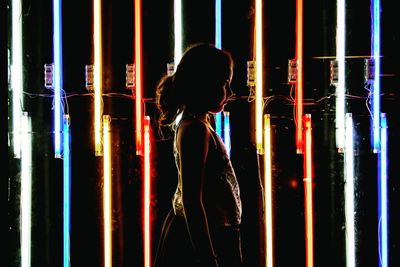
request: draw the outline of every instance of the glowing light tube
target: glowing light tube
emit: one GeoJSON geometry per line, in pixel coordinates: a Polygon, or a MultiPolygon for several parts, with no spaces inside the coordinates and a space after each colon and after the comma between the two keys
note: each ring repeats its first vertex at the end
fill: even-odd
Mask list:
{"type": "Polygon", "coordinates": [[[296,86],[295,97],[296,119],[296,147],[297,153],[303,153],[303,100],[303,0],[297,0],[296,3],[296,48],[297,70],[297,75],[296,86]]]}
{"type": "Polygon", "coordinates": [[[151,267],[151,248],[152,250],[151,243],[151,210],[151,154],[150,156],[151,151],[150,132],[150,117],[146,115],[144,122],[144,267],[151,267]]]}
{"type": "Polygon", "coordinates": [[[142,4],[141,0],[135,0],[135,6],[134,4],[135,14],[135,59],[136,73],[135,71],[136,79],[135,102],[135,109],[136,113],[135,117],[136,129],[136,155],[142,155],[143,151],[143,140],[142,132],[143,128],[142,99],[143,84],[142,75],[142,9],[142,4]]]}
{"type": "Polygon", "coordinates": [[[259,154],[263,154],[263,138],[262,134],[263,130],[263,89],[264,85],[263,78],[263,14],[263,9],[262,0],[255,0],[255,43],[256,73],[256,86],[255,99],[256,103],[255,112],[256,136],[256,147],[259,154]]]}
{"type": "Polygon", "coordinates": [[[23,108],[23,82],[24,78],[23,73],[23,59],[22,30],[22,20],[23,16],[22,13],[21,0],[12,0],[12,53],[11,78],[12,100],[12,120],[13,142],[14,158],[21,158],[21,115],[23,108]]]}
{"type": "Polygon", "coordinates": [[[53,0],[53,45],[54,73],[54,134],[55,158],[61,158],[62,149],[61,138],[61,127],[63,119],[62,113],[61,98],[61,93],[63,86],[62,67],[63,69],[62,54],[62,0],[53,0]]]}
{"type": "Polygon", "coordinates": [[[95,145],[95,155],[100,157],[103,153],[102,134],[102,103],[102,40],[102,19],[101,0],[94,0],[94,15],[93,13],[94,19],[94,74],[93,72],[94,78],[94,123],[95,145]]]}
{"type": "Polygon", "coordinates": [[[21,249],[21,267],[31,267],[31,244],[32,210],[32,153],[31,149],[32,144],[31,139],[31,120],[27,112],[23,112],[21,121],[22,133],[21,139],[22,143],[21,150],[21,192],[20,199],[21,225],[20,223],[21,231],[20,241],[21,249]]]}
{"type": "Polygon", "coordinates": [[[345,76],[345,11],[345,0],[337,0],[337,17],[336,40],[336,59],[338,63],[338,81],[336,87],[336,145],[339,152],[343,152],[345,139],[345,96],[346,87],[345,76]]]}
{"type": "Polygon", "coordinates": [[[354,158],[353,129],[353,121],[351,113],[346,113],[345,122],[345,137],[344,160],[345,189],[345,211],[346,245],[346,267],[356,267],[355,248],[355,219],[354,214],[355,210],[354,199],[354,158]]]}
{"type": "Polygon", "coordinates": [[[181,0],[174,0],[174,61],[175,69],[178,64],[181,58],[183,53],[182,50],[182,42],[183,38],[182,29],[182,4],[181,0]]]}
{"type": "Polygon", "coordinates": [[[230,130],[230,114],[228,111],[225,111],[223,112],[224,116],[224,142],[229,156],[231,153],[231,147],[230,130]]]}
{"type": "MultiPolygon", "coordinates": [[[[222,48],[222,43],[221,26],[221,0],[215,0],[215,46],[218,48],[222,48]]],[[[223,141],[225,136],[225,134],[223,137],[222,132],[222,123],[223,125],[221,112],[215,114],[215,119],[216,131],[218,135],[222,137],[223,141]]]]}
{"type": "Polygon", "coordinates": [[[379,267],[388,267],[389,244],[388,225],[388,190],[387,179],[388,181],[387,168],[388,163],[387,160],[387,122],[385,113],[381,113],[381,119],[380,117],[381,127],[381,137],[381,147],[380,152],[378,155],[378,227],[379,255],[379,267]]]}
{"type": "Polygon", "coordinates": [[[70,141],[69,120],[69,116],[65,115],[64,119],[63,130],[63,267],[70,267],[70,205],[70,201],[71,195],[70,197],[71,181],[71,170],[70,161],[71,157],[70,152],[70,141]]]}
{"type": "Polygon", "coordinates": [[[313,215],[314,211],[313,198],[313,175],[312,142],[312,133],[311,114],[304,114],[304,120],[305,130],[304,132],[305,136],[304,141],[305,139],[304,172],[304,179],[305,201],[305,213],[306,251],[306,266],[310,267],[314,266],[314,229],[313,225],[314,225],[313,215]]]}
{"type": "Polygon", "coordinates": [[[380,148],[380,128],[379,130],[380,122],[380,73],[380,55],[381,51],[380,44],[380,17],[381,7],[380,0],[372,0],[372,10],[373,14],[372,25],[372,47],[374,63],[375,64],[374,73],[373,87],[372,100],[372,119],[371,123],[372,135],[372,146],[375,153],[379,152],[380,148]]]}
{"type": "Polygon", "coordinates": [[[264,114],[264,144],[265,148],[264,159],[264,202],[265,238],[266,245],[265,266],[268,267],[273,267],[274,265],[273,230],[273,218],[272,191],[273,193],[272,184],[272,164],[271,155],[272,151],[271,146],[271,133],[270,114],[264,114]]]}
{"type": "Polygon", "coordinates": [[[104,172],[103,185],[103,217],[104,227],[103,231],[104,237],[104,267],[112,267],[112,185],[111,162],[111,142],[110,123],[111,119],[109,115],[103,115],[103,123],[104,143],[104,147],[103,168],[104,172]]]}

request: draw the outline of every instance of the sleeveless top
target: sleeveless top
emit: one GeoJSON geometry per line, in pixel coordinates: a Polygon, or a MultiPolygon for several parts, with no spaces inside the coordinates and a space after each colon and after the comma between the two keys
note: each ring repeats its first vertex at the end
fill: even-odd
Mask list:
{"type": "Polygon", "coordinates": [[[176,133],[179,127],[180,123],[183,119],[196,119],[203,123],[211,132],[211,136],[206,163],[205,176],[203,186],[203,202],[207,215],[208,220],[222,226],[238,226],[241,222],[242,208],[240,196],[240,191],[236,176],[229,157],[223,142],[217,133],[208,125],[203,121],[197,118],[193,115],[188,115],[184,114],[178,123],[175,130],[174,151],[175,163],[177,167],[179,176],[178,181],[177,188],[173,197],[172,204],[174,213],[179,216],[184,216],[182,197],[182,191],[181,178],[179,166],[179,156],[176,144],[176,133]]]}

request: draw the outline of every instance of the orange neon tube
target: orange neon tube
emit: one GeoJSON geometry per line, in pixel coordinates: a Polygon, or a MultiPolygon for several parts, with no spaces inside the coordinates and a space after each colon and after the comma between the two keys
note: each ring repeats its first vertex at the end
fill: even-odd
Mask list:
{"type": "Polygon", "coordinates": [[[259,154],[265,153],[263,151],[263,138],[262,134],[263,130],[263,89],[264,85],[263,76],[263,16],[263,9],[262,0],[255,0],[255,49],[256,71],[256,78],[255,99],[256,103],[255,112],[256,136],[256,146],[259,154]]]}
{"type": "Polygon", "coordinates": [[[305,143],[304,166],[304,185],[305,195],[304,193],[305,201],[305,214],[306,250],[306,267],[313,267],[313,239],[314,241],[313,232],[313,179],[312,144],[312,135],[311,114],[304,114],[305,133],[305,143]]]}
{"type": "Polygon", "coordinates": [[[303,127],[302,123],[303,115],[303,0],[297,0],[296,3],[296,50],[297,70],[297,74],[295,96],[295,109],[296,119],[295,117],[296,125],[296,153],[303,153],[303,127]]]}
{"type": "Polygon", "coordinates": [[[151,267],[151,160],[150,156],[151,151],[150,134],[150,120],[149,116],[146,116],[144,122],[144,267],[151,267]]]}
{"type": "Polygon", "coordinates": [[[143,115],[142,110],[142,92],[143,88],[142,69],[142,15],[141,7],[142,8],[141,0],[135,0],[134,4],[135,14],[135,66],[136,70],[135,73],[136,77],[135,98],[135,108],[136,114],[135,118],[136,130],[136,155],[142,155],[143,150],[142,139],[143,139],[142,132],[143,115]]]}
{"type": "Polygon", "coordinates": [[[109,115],[104,115],[103,118],[104,147],[103,168],[104,175],[103,182],[103,217],[104,227],[103,231],[104,237],[104,267],[112,267],[112,186],[111,163],[111,148],[110,125],[110,121],[111,119],[109,115]]]}

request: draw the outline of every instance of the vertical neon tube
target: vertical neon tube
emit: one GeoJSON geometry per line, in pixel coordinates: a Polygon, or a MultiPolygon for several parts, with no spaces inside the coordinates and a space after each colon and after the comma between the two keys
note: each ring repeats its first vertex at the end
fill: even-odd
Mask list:
{"type": "Polygon", "coordinates": [[[94,39],[94,82],[94,123],[95,145],[95,155],[100,157],[103,153],[102,138],[102,88],[102,19],[101,12],[102,14],[101,5],[101,0],[94,0],[94,39]]]}
{"type": "Polygon", "coordinates": [[[142,98],[143,85],[142,74],[142,10],[141,12],[142,5],[141,0],[135,0],[135,59],[136,73],[135,71],[136,79],[135,109],[136,113],[135,117],[136,127],[136,155],[142,155],[143,151],[143,138],[142,133],[143,129],[142,98]]]}
{"type": "Polygon", "coordinates": [[[354,215],[355,211],[354,198],[354,155],[353,132],[353,121],[351,113],[346,113],[345,128],[345,140],[344,159],[345,189],[345,225],[346,231],[346,267],[356,267],[355,248],[355,219],[354,215]]]}
{"type": "Polygon", "coordinates": [[[151,150],[150,135],[150,120],[149,116],[146,116],[144,122],[144,267],[151,267],[151,161],[150,154],[151,150]]]}
{"type": "Polygon", "coordinates": [[[62,149],[61,138],[61,127],[63,119],[62,115],[61,98],[61,93],[63,86],[62,67],[63,69],[62,54],[62,0],[53,0],[53,46],[54,74],[54,136],[55,158],[61,158],[62,149]]]}
{"type": "Polygon", "coordinates": [[[378,227],[379,253],[379,267],[388,267],[388,258],[389,250],[388,241],[389,237],[388,232],[388,193],[387,182],[388,178],[387,171],[387,122],[385,113],[381,113],[381,120],[380,118],[381,126],[381,147],[380,152],[378,155],[378,227]]]}
{"type": "Polygon", "coordinates": [[[255,110],[256,138],[256,146],[258,153],[263,154],[263,138],[262,134],[263,130],[263,89],[264,85],[263,78],[263,15],[263,9],[262,0],[255,0],[255,43],[256,49],[255,53],[256,63],[256,88],[255,97],[256,105],[255,110]]]}
{"type": "Polygon", "coordinates": [[[264,114],[264,144],[265,148],[264,161],[264,196],[265,232],[266,251],[265,264],[266,267],[274,267],[274,260],[273,237],[273,218],[272,191],[273,193],[272,184],[272,163],[271,156],[272,152],[271,145],[271,133],[270,114],[264,114]]]}
{"type": "Polygon", "coordinates": [[[111,119],[109,115],[103,115],[103,122],[104,144],[104,149],[103,168],[104,172],[103,183],[103,217],[104,227],[103,231],[104,237],[104,267],[112,267],[112,190],[111,158],[111,144],[110,121],[111,119]]]}
{"type": "MultiPolygon", "coordinates": [[[[221,22],[221,0],[215,0],[215,46],[220,49],[222,48],[222,37],[221,33],[222,27],[221,22]]],[[[222,132],[222,126],[223,122],[221,112],[215,114],[215,119],[216,131],[218,135],[222,137],[223,141],[225,136],[225,134],[223,137],[222,132]]]]}
{"type": "Polygon", "coordinates": [[[31,120],[27,112],[23,112],[21,122],[21,136],[22,145],[21,148],[21,193],[20,198],[21,226],[21,234],[20,238],[21,246],[21,267],[31,267],[31,244],[32,212],[32,153],[31,149],[32,144],[31,139],[31,120]]]}
{"type": "Polygon", "coordinates": [[[69,116],[65,115],[63,127],[63,267],[70,267],[70,205],[71,174],[71,170],[70,161],[71,157],[70,152],[70,143],[69,120],[69,116]]]}
{"type": "Polygon", "coordinates": [[[336,58],[338,62],[338,81],[336,89],[336,145],[339,152],[343,152],[344,145],[345,139],[345,96],[346,85],[345,80],[345,0],[337,0],[337,18],[336,41],[336,58]]]}
{"type": "Polygon", "coordinates": [[[223,112],[224,116],[224,142],[229,156],[231,153],[231,147],[230,130],[230,113],[227,111],[225,111],[223,112]]]}
{"type": "Polygon", "coordinates": [[[12,100],[12,120],[13,142],[14,158],[21,158],[21,116],[23,108],[23,82],[24,78],[23,73],[23,59],[22,28],[22,4],[20,0],[12,0],[12,53],[11,78],[12,100]]]}
{"type": "Polygon", "coordinates": [[[297,153],[303,153],[303,124],[302,126],[303,120],[303,0],[297,0],[296,3],[296,47],[297,71],[298,69],[297,75],[295,97],[295,103],[296,113],[295,111],[296,116],[295,121],[296,119],[296,147],[297,153]]]}
{"type": "Polygon", "coordinates": [[[304,170],[304,174],[305,206],[305,214],[306,250],[306,266],[310,267],[314,266],[314,251],[313,247],[314,243],[314,222],[313,215],[314,211],[313,196],[313,170],[312,147],[312,133],[311,114],[305,114],[304,117],[305,133],[305,147],[304,170]]]}
{"type": "Polygon", "coordinates": [[[178,64],[181,58],[183,53],[182,50],[183,37],[182,30],[182,4],[181,0],[174,0],[174,63],[175,69],[178,64]]]}
{"type": "Polygon", "coordinates": [[[372,30],[373,34],[372,39],[372,45],[373,57],[375,65],[374,71],[374,75],[372,99],[372,119],[371,123],[372,135],[372,146],[375,153],[379,152],[380,148],[380,128],[379,130],[380,122],[380,64],[380,55],[381,51],[380,44],[380,17],[381,7],[380,0],[373,0],[373,5],[372,10],[373,14],[372,25],[372,30]]]}

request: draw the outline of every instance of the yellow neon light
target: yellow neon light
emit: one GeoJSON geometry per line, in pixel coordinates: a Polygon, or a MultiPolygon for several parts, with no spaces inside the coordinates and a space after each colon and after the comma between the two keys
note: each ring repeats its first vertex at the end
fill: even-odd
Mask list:
{"type": "Polygon", "coordinates": [[[102,29],[101,24],[102,20],[101,13],[101,0],[94,0],[94,7],[93,11],[94,21],[94,82],[94,123],[95,145],[95,156],[101,156],[103,151],[102,142],[102,104],[102,29]]]}
{"type": "Polygon", "coordinates": [[[266,258],[265,256],[266,263],[266,267],[273,267],[274,260],[273,253],[273,215],[272,208],[273,210],[272,199],[272,164],[271,155],[272,151],[271,146],[271,138],[270,115],[265,113],[264,118],[264,144],[265,148],[264,161],[264,188],[265,192],[264,195],[264,199],[265,229],[266,251],[266,258]]]}
{"type": "Polygon", "coordinates": [[[112,185],[111,162],[111,149],[110,126],[110,115],[104,115],[103,118],[104,147],[104,151],[103,166],[104,170],[103,191],[103,205],[104,235],[104,267],[112,267],[112,190],[111,192],[112,185]]]}
{"type": "Polygon", "coordinates": [[[255,41],[256,47],[255,51],[256,65],[256,90],[255,94],[256,100],[255,116],[256,132],[256,145],[258,153],[263,154],[263,145],[262,143],[263,139],[262,133],[263,127],[263,89],[264,85],[263,78],[263,21],[262,10],[263,6],[262,4],[262,0],[255,0],[255,41]]]}
{"type": "Polygon", "coordinates": [[[135,71],[136,78],[136,85],[135,106],[136,116],[135,120],[136,126],[136,155],[142,155],[143,151],[142,138],[143,138],[142,133],[142,124],[143,120],[142,107],[142,82],[143,84],[142,77],[142,27],[141,22],[142,24],[141,1],[139,0],[135,0],[135,60],[136,72],[135,71]]]}

